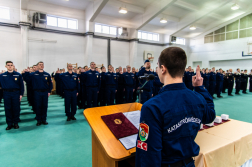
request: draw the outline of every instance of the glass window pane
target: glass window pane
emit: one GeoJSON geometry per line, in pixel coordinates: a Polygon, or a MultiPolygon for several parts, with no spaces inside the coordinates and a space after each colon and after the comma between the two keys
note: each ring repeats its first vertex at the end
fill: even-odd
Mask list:
{"type": "Polygon", "coordinates": [[[141,32],[138,32],[138,38],[141,39],[141,32]]]}
{"type": "Polygon", "coordinates": [[[67,20],[66,19],[58,18],[58,27],[67,28],[67,20]]]}
{"type": "Polygon", "coordinates": [[[52,26],[57,26],[57,18],[55,17],[47,16],[47,25],[52,26]]]}
{"type": "Polygon", "coordinates": [[[147,33],[142,32],[142,39],[147,39],[147,33]]]}
{"type": "Polygon", "coordinates": [[[75,20],[68,20],[68,28],[71,29],[77,29],[77,21],[75,20]]]}
{"type": "Polygon", "coordinates": [[[152,40],[152,36],[154,36],[152,34],[148,34],[148,40],[152,40]]]}
{"type": "Polygon", "coordinates": [[[109,27],[107,26],[102,26],[102,33],[110,34],[109,33],[109,27]]]}
{"type": "Polygon", "coordinates": [[[95,24],[95,32],[97,32],[101,33],[101,25],[95,24]]]}
{"type": "Polygon", "coordinates": [[[10,12],[9,8],[1,8],[0,6],[0,18],[3,19],[8,19],[9,21],[10,17],[10,12]]]}
{"type": "Polygon", "coordinates": [[[153,39],[154,41],[158,41],[158,38],[156,34],[153,34],[153,39]]]}
{"type": "Polygon", "coordinates": [[[110,34],[112,35],[116,35],[116,28],[114,27],[110,27],[110,34]]]}
{"type": "Polygon", "coordinates": [[[122,28],[119,28],[118,30],[118,34],[121,35],[122,33],[122,28]]]}

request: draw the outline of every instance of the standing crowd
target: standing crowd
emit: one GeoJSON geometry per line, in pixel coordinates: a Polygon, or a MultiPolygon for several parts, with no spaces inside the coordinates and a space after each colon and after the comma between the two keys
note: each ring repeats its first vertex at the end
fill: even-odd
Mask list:
{"type": "MultiPolygon", "coordinates": [[[[88,66],[75,68],[70,64],[67,65],[67,72],[63,69],[59,69],[51,74],[44,71],[44,62],[39,62],[33,66],[23,70],[21,74],[17,72],[12,61],[7,61],[6,64],[7,71],[0,74],[0,104],[4,98],[5,113],[7,126],[6,130],[15,129],[19,128],[18,122],[20,121],[20,102],[24,93],[24,81],[26,82],[27,98],[30,106],[32,106],[33,113],[36,114],[37,126],[48,124],[47,119],[48,97],[50,96],[53,86],[52,78],[54,78],[56,85],[56,94],[64,98],[65,108],[65,114],[67,118],[67,121],[76,120],[75,116],[77,108],[82,109],[101,106],[136,102],[138,98],[138,89],[141,88],[141,99],[140,103],[144,103],[152,97],[157,95],[163,85],[160,81],[157,73],[151,68],[151,64],[149,60],[146,60],[141,68],[137,69],[128,65],[126,68],[119,67],[115,69],[112,65],[108,65],[108,70],[103,66],[100,68],[96,67],[95,62],[91,62],[89,68],[88,66]],[[154,80],[147,81],[144,77],[139,79],[140,76],[145,76],[151,74],[155,76],[154,80]]],[[[226,89],[228,89],[228,95],[232,96],[232,92],[235,82],[236,94],[238,94],[242,89],[242,93],[246,93],[248,81],[249,79],[249,91],[252,92],[252,69],[249,75],[246,70],[242,71],[239,69],[234,73],[232,73],[232,69],[226,71],[226,72],[221,69],[217,70],[213,67],[212,69],[201,69],[201,75],[204,80],[203,84],[212,96],[216,93],[218,98],[222,98],[221,93],[225,93],[226,89]]],[[[195,76],[194,70],[190,66],[184,71],[183,81],[188,89],[193,90],[192,81],[192,77],[195,76]]]]}

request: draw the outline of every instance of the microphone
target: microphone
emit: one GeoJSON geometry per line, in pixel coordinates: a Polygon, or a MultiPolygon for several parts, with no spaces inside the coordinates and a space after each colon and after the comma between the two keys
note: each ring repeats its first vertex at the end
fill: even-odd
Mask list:
{"type": "Polygon", "coordinates": [[[156,79],[154,78],[156,77],[152,74],[147,75],[149,74],[145,74],[144,76],[140,76],[139,79],[146,79],[147,81],[152,80],[156,79]]]}

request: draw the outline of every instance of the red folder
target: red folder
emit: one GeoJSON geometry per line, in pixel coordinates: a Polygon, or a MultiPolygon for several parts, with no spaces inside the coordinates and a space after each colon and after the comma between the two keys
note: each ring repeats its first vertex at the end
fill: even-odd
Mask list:
{"type": "Polygon", "coordinates": [[[117,139],[118,139],[132,135],[138,133],[138,129],[127,119],[123,113],[117,113],[109,115],[101,116],[102,119],[114,135],[117,139]]]}

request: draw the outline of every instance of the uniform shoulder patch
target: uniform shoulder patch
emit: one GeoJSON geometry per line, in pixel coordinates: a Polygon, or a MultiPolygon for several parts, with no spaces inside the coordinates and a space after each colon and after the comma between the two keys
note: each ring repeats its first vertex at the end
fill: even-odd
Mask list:
{"type": "Polygon", "coordinates": [[[142,150],[147,151],[147,143],[143,142],[139,140],[137,140],[137,148],[142,149],[142,150]]]}
{"type": "Polygon", "coordinates": [[[140,123],[139,128],[139,137],[141,141],[146,141],[148,139],[149,133],[149,126],[145,123],[140,123]]]}

